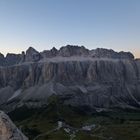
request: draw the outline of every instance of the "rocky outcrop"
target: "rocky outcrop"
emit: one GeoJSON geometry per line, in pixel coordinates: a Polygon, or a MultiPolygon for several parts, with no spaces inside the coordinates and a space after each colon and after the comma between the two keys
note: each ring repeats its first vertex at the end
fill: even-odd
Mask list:
{"type": "Polygon", "coordinates": [[[17,65],[10,66],[6,67],[0,67],[0,108],[7,110],[11,110],[24,105],[31,106],[38,106],[47,105],[47,101],[50,96],[54,95],[58,95],[62,97],[64,104],[69,104],[73,106],[88,106],[92,108],[117,108],[115,107],[124,108],[140,108],[140,59],[135,60],[131,54],[132,53],[117,53],[111,50],[109,51],[102,49],[93,54],[93,51],[90,51],[83,47],[77,47],[75,48],[70,46],[67,48],[62,48],[59,50],[53,48],[48,56],[47,52],[39,53],[31,47],[26,53],[27,54],[22,54],[22,61],[17,65]],[[92,56],[96,54],[98,56],[92,56]],[[65,56],[62,54],[66,54],[65,56]]]}
{"type": "Polygon", "coordinates": [[[26,52],[25,59],[26,62],[35,62],[40,60],[40,53],[33,48],[31,47],[30,46],[26,52]]]}
{"type": "Polygon", "coordinates": [[[0,66],[4,66],[5,64],[5,60],[4,55],[0,53],[0,66]]]}
{"type": "Polygon", "coordinates": [[[10,119],[4,112],[0,111],[0,140],[27,140],[29,139],[25,136],[24,135],[13,123],[10,119]]]}
{"type": "Polygon", "coordinates": [[[77,56],[88,56],[89,52],[90,51],[83,46],[79,46],[81,47],[77,46],[68,45],[64,47],[61,47],[59,51],[59,55],[64,57],[77,56]]]}
{"type": "Polygon", "coordinates": [[[42,58],[49,58],[54,57],[58,55],[58,50],[54,47],[50,50],[46,50],[40,53],[42,58]]]}

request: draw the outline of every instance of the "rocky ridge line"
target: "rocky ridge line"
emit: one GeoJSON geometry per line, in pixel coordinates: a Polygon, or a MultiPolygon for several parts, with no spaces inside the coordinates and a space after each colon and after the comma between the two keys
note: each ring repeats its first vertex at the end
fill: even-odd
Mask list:
{"type": "Polygon", "coordinates": [[[86,49],[84,46],[78,46],[69,45],[62,47],[58,50],[54,47],[50,50],[45,50],[41,52],[39,52],[30,46],[25,53],[24,51],[20,54],[18,54],[8,53],[5,58],[4,55],[0,53],[0,66],[11,66],[16,64],[20,64],[26,62],[37,62],[44,59],[48,58],[59,57],[66,57],[79,56],[95,58],[105,58],[122,59],[134,59],[134,58],[133,54],[129,52],[125,52],[121,51],[122,52],[116,52],[110,49],[111,50],[107,49],[99,48],[91,50],[86,49]]]}

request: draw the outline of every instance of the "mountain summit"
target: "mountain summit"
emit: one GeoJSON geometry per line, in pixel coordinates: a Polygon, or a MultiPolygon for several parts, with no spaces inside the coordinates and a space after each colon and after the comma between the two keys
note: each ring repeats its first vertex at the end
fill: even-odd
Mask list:
{"type": "Polygon", "coordinates": [[[0,54],[0,66],[8,66],[15,65],[20,63],[29,62],[37,62],[47,58],[60,57],[79,57],[84,56],[82,57],[101,58],[105,58],[122,59],[134,59],[134,57],[132,53],[128,52],[116,52],[112,50],[100,48],[95,49],[91,50],[86,49],[84,46],[80,46],[68,45],[63,47],[62,47],[58,50],[54,47],[50,50],[45,50],[41,52],[39,52],[32,47],[30,47],[26,50],[26,54],[25,52],[23,52],[20,54],[16,54],[8,53],[6,57],[3,56],[3,54],[0,54]]]}

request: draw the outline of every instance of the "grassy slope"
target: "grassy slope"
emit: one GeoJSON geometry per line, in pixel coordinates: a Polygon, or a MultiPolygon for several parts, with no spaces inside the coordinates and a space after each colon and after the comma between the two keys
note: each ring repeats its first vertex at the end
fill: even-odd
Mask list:
{"type": "MultiPolygon", "coordinates": [[[[77,109],[70,106],[65,106],[60,103],[61,102],[51,101],[50,106],[39,109],[29,109],[25,107],[18,109],[13,112],[9,114],[12,119],[16,124],[31,140],[36,136],[40,134],[45,133],[54,128],[57,126],[57,121],[61,119],[63,119],[66,123],[78,128],[85,124],[96,124],[100,127],[92,131],[90,134],[82,131],[79,131],[76,135],[76,140],[86,140],[84,139],[93,140],[103,140],[106,138],[109,140],[109,138],[115,140],[139,140],[140,138],[140,112],[125,112],[119,111],[115,113],[116,112],[100,113],[94,113],[91,115],[89,115],[77,109]]],[[[61,130],[52,133],[46,136],[39,138],[39,140],[69,140],[70,138],[68,134],[61,129],[61,130]]]]}

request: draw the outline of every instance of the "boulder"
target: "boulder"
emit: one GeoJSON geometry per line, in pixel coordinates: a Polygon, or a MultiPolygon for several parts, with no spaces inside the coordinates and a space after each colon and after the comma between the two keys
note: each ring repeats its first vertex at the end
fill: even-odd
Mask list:
{"type": "Polygon", "coordinates": [[[0,111],[0,140],[28,140],[28,139],[15,125],[10,119],[4,112],[0,111]]]}

